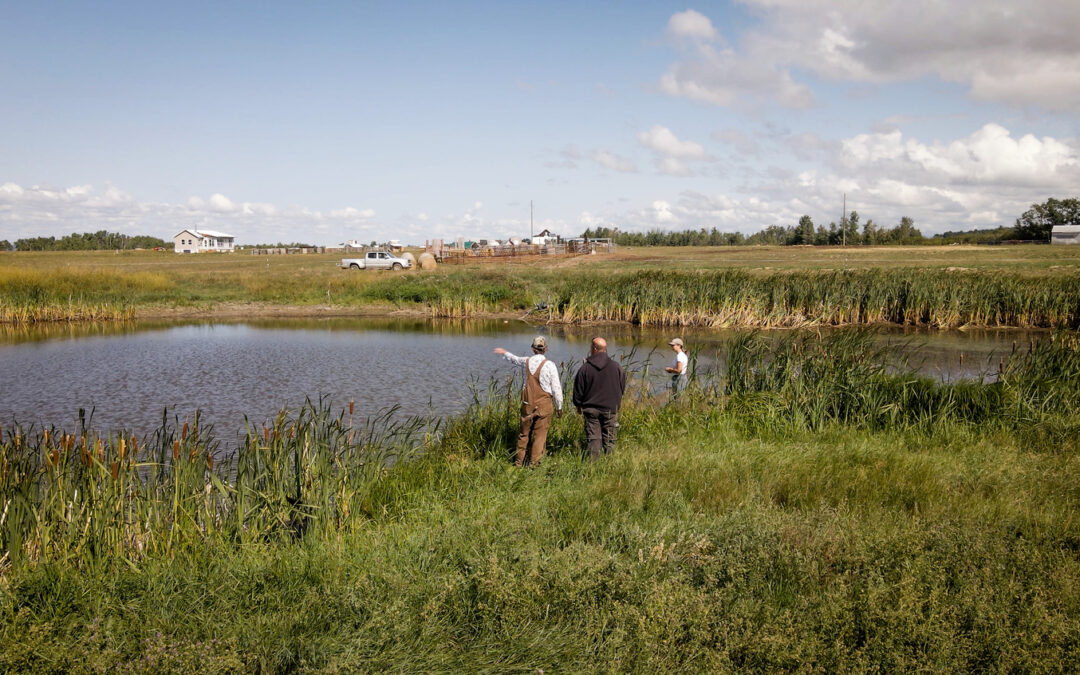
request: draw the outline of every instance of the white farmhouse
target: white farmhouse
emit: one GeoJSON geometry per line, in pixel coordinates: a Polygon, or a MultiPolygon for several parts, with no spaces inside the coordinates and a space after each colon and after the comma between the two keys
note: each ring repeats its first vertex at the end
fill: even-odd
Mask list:
{"type": "Polygon", "coordinates": [[[174,249],[176,253],[225,252],[233,252],[235,236],[233,235],[211,230],[204,230],[186,229],[174,236],[174,249]]]}
{"type": "Polygon", "coordinates": [[[1080,225],[1053,225],[1050,244],[1080,244],[1080,225]]]}
{"type": "Polygon", "coordinates": [[[531,243],[535,245],[544,246],[548,246],[553,245],[559,242],[560,238],[557,234],[553,233],[548,229],[545,229],[531,238],[531,243]]]}

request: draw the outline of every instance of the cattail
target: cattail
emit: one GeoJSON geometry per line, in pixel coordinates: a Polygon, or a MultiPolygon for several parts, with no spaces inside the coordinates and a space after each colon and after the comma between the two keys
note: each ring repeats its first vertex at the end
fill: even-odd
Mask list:
{"type": "Polygon", "coordinates": [[[186,440],[188,435],[189,429],[189,425],[186,419],[182,429],[182,440],[186,440]]]}
{"type": "Polygon", "coordinates": [[[214,459],[211,453],[207,452],[207,465],[209,470],[213,472],[214,463],[214,459]]]}
{"type": "Polygon", "coordinates": [[[104,461],[104,453],[103,444],[101,439],[96,439],[94,446],[96,455],[99,461],[104,461]]]}
{"type": "Polygon", "coordinates": [[[17,433],[16,433],[14,437],[14,443],[16,450],[20,449],[21,445],[21,435],[17,433]]]}
{"type": "Polygon", "coordinates": [[[178,461],[180,454],[180,440],[174,440],[173,447],[173,457],[174,461],[178,461]]]}
{"type": "Polygon", "coordinates": [[[133,434],[131,438],[131,445],[132,455],[137,455],[138,451],[138,445],[137,436],[133,434]]]}
{"type": "Polygon", "coordinates": [[[126,442],[124,438],[119,438],[117,448],[120,460],[123,460],[126,456],[126,442]]]}
{"type": "Polygon", "coordinates": [[[354,408],[355,402],[354,400],[350,400],[349,405],[349,414],[351,417],[354,413],[354,408]]]}
{"type": "Polygon", "coordinates": [[[47,429],[43,431],[43,441],[45,445],[48,445],[50,440],[50,431],[47,429]]]}
{"type": "Polygon", "coordinates": [[[53,449],[51,454],[52,462],[52,466],[58,466],[60,457],[59,450],[53,449]]]}
{"type": "Polygon", "coordinates": [[[115,482],[117,480],[119,471],[119,464],[117,461],[113,461],[110,466],[110,470],[112,478],[115,482]]]}
{"type": "Polygon", "coordinates": [[[264,440],[266,444],[269,444],[270,440],[270,431],[268,427],[264,427],[264,440]]]}
{"type": "Polygon", "coordinates": [[[189,460],[194,461],[198,454],[198,446],[196,445],[192,447],[189,453],[189,460]]]}

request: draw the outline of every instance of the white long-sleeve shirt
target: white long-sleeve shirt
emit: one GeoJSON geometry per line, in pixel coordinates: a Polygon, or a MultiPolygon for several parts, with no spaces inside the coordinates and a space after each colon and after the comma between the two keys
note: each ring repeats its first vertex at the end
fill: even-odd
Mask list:
{"type": "MultiPolygon", "coordinates": [[[[558,373],[558,368],[553,361],[547,360],[540,372],[538,378],[542,390],[552,396],[557,410],[561,410],[563,405],[563,393],[558,373]]],[[[534,373],[546,357],[540,354],[535,354],[529,357],[520,357],[508,352],[502,355],[507,360],[517,365],[528,367],[528,373],[534,373]]]]}

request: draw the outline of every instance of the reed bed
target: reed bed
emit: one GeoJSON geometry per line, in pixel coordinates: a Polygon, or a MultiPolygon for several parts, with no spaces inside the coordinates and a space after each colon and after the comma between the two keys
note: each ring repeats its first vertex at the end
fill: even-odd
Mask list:
{"type": "Polygon", "coordinates": [[[224,454],[210,426],[200,424],[200,414],[182,422],[163,413],[162,426],[145,438],[122,432],[98,433],[81,410],[77,428],[70,432],[54,427],[43,429],[12,427],[0,432],[0,494],[5,495],[0,518],[0,549],[10,561],[60,560],[75,565],[89,565],[108,560],[138,560],[146,556],[173,555],[184,548],[218,540],[241,544],[338,530],[368,512],[365,500],[370,482],[384,473],[391,462],[407,458],[437,432],[438,424],[415,418],[397,422],[394,408],[353,424],[353,406],[335,413],[324,399],[291,412],[284,410],[266,426],[250,427],[237,447],[224,454]]]}
{"type": "Polygon", "coordinates": [[[0,268],[0,323],[26,324],[39,322],[123,320],[132,318],[138,299],[145,293],[161,293],[171,288],[172,284],[163,274],[146,272],[124,272],[106,269],[58,269],[54,270],[11,268],[0,268]]]}
{"type": "Polygon", "coordinates": [[[1072,277],[1025,278],[1020,276],[961,271],[872,269],[852,271],[794,272],[760,275],[734,270],[702,273],[648,271],[613,275],[601,280],[583,276],[570,278],[557,287],[557,298],[552,304],[550,318],[557,322],[620,321],[662,326],[759,327],[788,327],[885,323],[943,328],[970,326],[992,326],[1080,328],[1080,281],[1072,277]]]}

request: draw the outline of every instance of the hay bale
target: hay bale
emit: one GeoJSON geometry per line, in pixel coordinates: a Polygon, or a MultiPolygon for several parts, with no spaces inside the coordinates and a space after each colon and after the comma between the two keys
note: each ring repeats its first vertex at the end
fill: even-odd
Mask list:
{"type": "Polygon", "coordinates": [[[404,259],[409,260],[413,268],[415,268],[417,264],[416,258],[412,252],[404,252],[400,257],[404,259]]]}
{"type": "Polygon", "coordinates": [[[420,269],[425,270],[432,270],[436,268],[436,261],[433,255],[427,252],[426,252],[419,255],[418,261],[420,269]]]}

